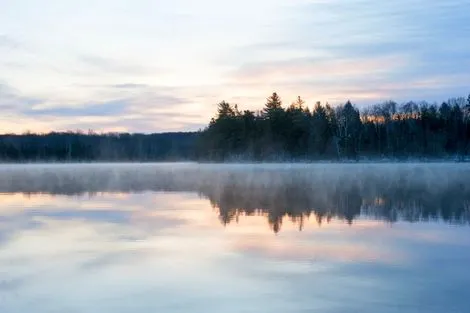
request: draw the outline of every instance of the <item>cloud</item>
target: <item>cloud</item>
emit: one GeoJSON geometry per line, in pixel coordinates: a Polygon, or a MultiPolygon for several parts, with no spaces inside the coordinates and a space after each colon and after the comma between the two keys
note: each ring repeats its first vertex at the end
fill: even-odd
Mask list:
{"type": "Polygon", "coordinates": [[[6,35],[0,35],[0,48],[6,48],[15,49],[19,49],[21,46],[21,44],[17,41],[10,37],[6,35]]]}
{"type": "Polygon", "coordinates": [[[124,100],[118,100],[110,101],[102,103],[87,103],[79,106],[69,107],[67,106],[51,108],[39,109],[31,109],[23,111],[22,113],[32,116],[46,116],[44,115],[53,116],[65,117],[84,116],[110,116],[127,113],[129,104],[128,100],[122,99],[124,100]]]}
{"type": "Polygon", "coordinates": [[[162,69],[157,69],[150,65],[144,65],[137,63],[130,62],[125,60],[121,60],[108,57],[104,57],[92,55],[82,55],[77,59],[82,63],[89,66],[90,68],[99,70],[99,71],[111,74],[117,74],[140,75],[153,75],[162,71],[162,69]]]}
{"type": "Polygon", "coordinates": [[[112,87],[120,89],[136,89],[148,87],[148,85],[144,84],[129,83],[126,83],[122,84],[117,84],[111,85],[112,87]]]}
{"type": "MultiPolygon", "coordinates": [[[[215,103],[224,100],[237,102],[242,109],[259,109],[271,92],[278,91],[287,104],[299,95],[311,103],[321,99],[334,105],[349,99],[361,106],[389,99],[443,101],[450,97],[468,94],[470,59],[470,25],[468,21],[470,2],[463,0],[397,0],[392,3],[367,0],[297,0],[266,0],[216,3],[210,0],[196,4],[186,0],[163,3],[143,1],[131,6],[117,4],[110,10],[110,2],[106,0],[91,6],[63,5],[47,0],[48,11],[37,16],[35,6],[26,6],[20,1],[7,3],[0,16],[0,80],[14,88],[14,93],[0,90],[0,106],[4,111],[13,112],[9,119],[23,118],[29,125],[57,127],[76,124],[73,118],[79,116],[110,114],[109,120],[121,119],[111,127],[122,129],[137,129],[144,120],[154,121],[158,112],[176,113],[165,125],[172,128],[179,126],[183,129],[208,122],[215,109],[215,103]],[[120,99],[128,101],[125,110],[118,105],[113,108],[99,105],[120,99]],[[139,124],[126,120],[124,115],[137,116],[139,124]],[[181,121],[175,116],[184,111],[181,121]],[[29,115],[30,106],[36,111],[29,115]],[[6,12],[24,12],[17,15],[6,12]],[[20,34],[17,25],[22,25],[20,34]]],[[[2,127],[15,125],[14,121],[2,117],[2,127]]],[[[159,124],[147,122],[152,131],[160,131],[159,124]]]]}
{"type": "Polygon", "coordinates": [[[171,95],[181,93],[179,88],[172,88],[128,83],[119,85],[116,89],[114,85],[104,85],[100,86],[86,85],[82,87],[87,89],[96,88],[103,94],[103,90],[108,90],[108,97],[113,97],[108,101],[85,102],[67,102],[59,98],[43,99],[24,96],[18,91],[8,85],[0,85],[0,109],[10,114],[0,117],[0,132],[17,132],[21,133],[27,130],[35,132],[62,131],[79,129],[84,130],[91,129],[99,131],[140,132],[176,131],[194,131],[204,127],[207,119],[204,113],[191,109],[191,99],[171,95]],[[21,124],[17,124],[16,120],[22,120],[21,124]]]}
{"type": "Polygon", "coordinates": [[[44,100],[37,98],[24,96],[18,91],[8,85],[0,83],[0,109],[4,111],[13,111],[19,108],[32,106],[40,103],[44,100]]]}
{"type": "Polygon", "coordinates": [[[380,101],[385,98],[406,99],[410,97],[432,100],[443,100],[451,96],[459,96],[466,93],[470,79],[463,69],[470,68],[470,44],[461,39],[470,36],[470,29],[465,12],[470,11],[470,3],[460,0],[447,2],[414,0],[410,2],[402,0],[393,3],[378,3],[371,1],[304,1],[288,8],[279,24],[273,26],[277,34],[262,41],[233,49],[225,61],[236,64],[235,75],[242,85],[237,89],[274,89],[289,93],[301,92],[308,97],[316,93],[321,100],[353,98],[359,101],[380,101]],[[343,90],[361,90],[351,95],[345,94],[343,90]],[[431,80],[435,82],[430,87],[422,82],[431,80]]]}
{"type": "Polygon", "coordinates": [[[157,113],[150,115],[124,116],[107,117],[97,120],[86,118],[77,118],[73,121],[65,121],[62,123],[61,130],[75,129],[79,129],[83,130],[90,129],[107,132],[119,132],[142,133],[180,131],[195,131],[202,128],[206,125],[200,117],[193,117],[193,115],[187,115],[183,113],[157,113]]]}
{"type": "Polygon", "coordinates": [[[386,55],[381,57],[371,58],[312,58],[292,59],[281,61],[260,63],[243,66],[234,72],[233,77],[235,81],[254,84],[268,81],[293,82],[300,81],[304,79],[316,79],[320,81],[362,77],[369,75],[382,75],[397,71],[406,66],[409,62],[404,57],[392,55],[386,55]]]}
{"type": "Polygon", "coordinates": [[[141,92],[135,96],[134,101],[139,103],[146,107],[161,108],[166,108],[164,109],[173,108],[178,108],[192,102],[192,99],[181,96],[176,95],[178,89],[172,92],[161,92],[158,87],[155,87],[141,92]]]}
{"type": "Polygon", "coordinates": [[[298,58],[267,62],[244,64],[230,73],[228,83],[236,90],[251,90],[255,92],[263,90],[264,94],[257,97],[258,109],[268,92],[277,91],[291,101],[299,94],[313,102],[317,100],[326,101],[335,104],[351,99],[361,104],[370,104],[381,100],[394,99],[399,101],[414,100],[445,100],[449,97],[465,95],[466,85],[470,80],[470,75],[456,70],[463,64],[442,64],[446,69],[439,71],[415,56],[404,53],[400,54],[374,53],[364,57],[357,55],[336,57],[330,56],[311,58],[298,58]]]}

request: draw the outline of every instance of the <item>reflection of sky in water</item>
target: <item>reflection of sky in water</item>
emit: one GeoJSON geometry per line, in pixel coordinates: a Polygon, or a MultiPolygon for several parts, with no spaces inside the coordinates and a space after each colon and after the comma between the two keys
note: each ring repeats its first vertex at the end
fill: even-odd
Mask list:
{"type": "Polygon", "coordinates": [[[437,222],[397,223],[392,224],[364,218],[357,218],[351,226],[334,218],[319,227],[314,215],[305,221],[301,233],[296,224],[284,219],[281,232],[275,235],[268,226],[264,216],[239,216],[237,220],[224,226],[209,201],[191,193],[159,193],[148,192],[137,194],[99,194],[93,197],[8,194],[0,195],[0,312],[127,312],[320,312],[467,312],[470,302],[467,295],[470,278],[470,227],[437,222]]]}

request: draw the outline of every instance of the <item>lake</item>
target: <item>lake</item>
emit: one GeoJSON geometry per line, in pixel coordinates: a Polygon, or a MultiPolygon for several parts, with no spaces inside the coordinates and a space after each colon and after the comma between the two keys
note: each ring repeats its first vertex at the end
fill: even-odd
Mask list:
{"type": "Polygon", "coordinates": [[[186,312],[196,313],[229,312],[470,312],[470,164],[225,164],[168,163],[164,164],[21,165],[0,165],[0,313],[85,312],[89,313],[186,312]]]}

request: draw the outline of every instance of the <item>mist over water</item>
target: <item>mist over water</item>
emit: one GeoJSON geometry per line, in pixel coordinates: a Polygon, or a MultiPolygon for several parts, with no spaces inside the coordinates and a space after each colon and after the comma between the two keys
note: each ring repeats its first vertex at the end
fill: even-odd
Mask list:
{"type": "Polygon", "coordinates": [[[165,163],[156,164],[62,164],[0,165],[0,312],[14,313],[33,312],[123,312],[354,312],[466,312],[469,304],[467,291],[470,280],[470,165],[444,163],[426,164],[225,164],[165,163]]]}
{"type": "Polygon", "coordinates": [[[93,194],[103,192],[192,192],[210,200],[211,204],[218,209],[222,223],[228,223],[241,214],[250,215],[266,215],[275,230],[279,230],[279,224],[284,216],[292,217],[294,221],[314,214],[320,223],[333,217],[345,220],[349,223],[361,215],[389,221],[404,220],[408,221],[441,220],[452,223],[465,224],[470,223],[470,165],[442,163],[429,164],[239,164],[162,163],[158,164],[139,164],[37,165],[22,166],[16,165],[0,166],[0,193],[45,193],[63,195],[93,194]]]}

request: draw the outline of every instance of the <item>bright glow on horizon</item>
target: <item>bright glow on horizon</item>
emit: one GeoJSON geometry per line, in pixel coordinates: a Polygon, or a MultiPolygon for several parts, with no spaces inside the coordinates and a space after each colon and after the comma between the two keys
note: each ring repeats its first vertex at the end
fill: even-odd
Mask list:
{"type": "Polygon", "coordinates": [[[219,1],[212,0],[190,1],[110,0],[73,2],[67,1],[7,0],[2,2],[0,19],[0,132],[75,130],[150,132],[196,130],[206,125],[220,100],[238,103],[241,109],[260,109],[273,90],[278,92],[287,106],[300,94],[311,107],[317,101],[339,104],[349,99],[359,106],[391,99],[398,101],[413,100],[443,101],[449,97],[469,95],[470,44],[464,39],[470,37],[468,18],[470,2],[462,0],[445,1],[399,0],[389,3],[356,0],[348,1],[297,0],[219,1]]]}

